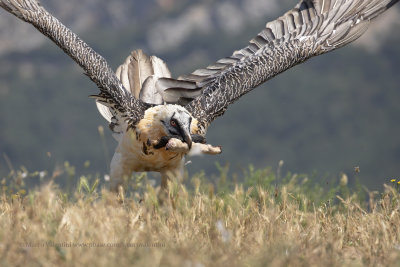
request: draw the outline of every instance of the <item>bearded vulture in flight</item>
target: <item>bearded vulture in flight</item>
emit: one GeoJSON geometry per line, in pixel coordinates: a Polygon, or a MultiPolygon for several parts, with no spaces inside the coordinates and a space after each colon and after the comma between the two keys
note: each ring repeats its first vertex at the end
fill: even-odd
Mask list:
{"type": "Polygon", "coordinates": [[[99,111],[108,122],[118,142],[117,148],[111,163],[111,179],[116,187],[124,176],[129,176],[132,172],[151,171],[162,173],[161,185],[165,187],[168,179],[178,175],[183,169],[183,159],[185,155],[197,150],[204,153],[219,153],[221,149],[205,144],[205,136],[208,126],[219,116],[223,115],[229,105],[254,88],[282,72],[315,56],[334,50],[355,40],[363,34],[372,20],[400,0],[302,0],[293,8],[277,19],[266,24],[265,28],[244,48],[235,52],[229,57],[223,58],[203,69],[199,69],[190,74],[174,79],[165,63],[155,56],[149,57],[139,50],[132,52],[115,74],[105,60],[75,34],[54,17],[35,0],[0,0],[0,6],[17,17],[31,24],[54,42],[77,63],[82,67],[89,78],[96,83],[101,92],[95,96],[99,111]]]}

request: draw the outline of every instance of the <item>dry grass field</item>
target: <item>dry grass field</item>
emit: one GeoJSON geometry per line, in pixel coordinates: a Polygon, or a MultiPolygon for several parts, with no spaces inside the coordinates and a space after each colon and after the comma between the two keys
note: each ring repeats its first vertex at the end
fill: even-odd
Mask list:
{"type": "Polygon", "coordinates": [[[397,181],[385,187],[385,192],[374,192],[354,193],[347,188],[346,177],[342,177],[335,188],[325,189],[307,183],[307,178],[291,175],[277,184],[275,175],[269,170],[250,170],[245,185],[238,184],[223,187],[224,174],[220,177],[218,190],[199,175],[192,178],[186,186],[173,183],[169,184],[169,193],[162,206],[157,199],[157,188],[153,189],[142,177],[136,180],[136,190],[118,196],[105,190],[93,179],[82,177],[77,187],[70,192],[65,192],[51,181],[44,183],[37,189],[25,191],[20,179],[21,171],[2,181],[2,191],[0,203],[0,266],[69,266],[73,265],[108,266],[134,265],[139,266],[344,266],[400,266],[400,198],[397,181]]]}

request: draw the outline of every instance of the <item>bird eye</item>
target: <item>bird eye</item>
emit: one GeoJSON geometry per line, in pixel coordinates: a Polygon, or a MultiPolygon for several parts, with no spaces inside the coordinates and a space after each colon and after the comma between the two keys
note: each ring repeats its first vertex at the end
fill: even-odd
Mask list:
{"type": "Polygon", "coordinates": [[[177,125],[175,121],[174,120],[170,120],[170,124],[172,127],[176,127],[177,125]]]}

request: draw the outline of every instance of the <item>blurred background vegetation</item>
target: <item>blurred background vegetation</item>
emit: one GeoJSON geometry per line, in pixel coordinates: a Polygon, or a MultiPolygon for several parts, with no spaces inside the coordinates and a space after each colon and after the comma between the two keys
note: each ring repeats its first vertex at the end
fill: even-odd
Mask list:
{"type": "MultiPolygon", "coordinates": [[[[241,99],[210,127],[207,137],[209,143],[223,146],[223,154],[215,157],[192,158],[193,164],[188,165],[189,173],[196,173],[203,170],[210,176],[221,171],[217,166],[230,165],[230,171],[242,175],[251,163],[257,168],[277,166],[282,159],[285,163],[281,172],[318,173],[323,176],[339,177],[343,173],[348,174],[350,186],[357,179],[369,188],[380,189],[383,183],[400,176],[400,74],[400,30],[399,8],[395,7],[376,22],[367,34],[354,44],[329,54],[315,58],[280,75],[241,99]],[[354,171],[355,166],[361,168],[359,173],[354,171]]],[[[86,97],[97,92],[96,86],[82,74],[82,70],[57,47],[31,27],[0,9],[0,175],[5,176],[13,168],[24,166],[31,171],[53,170],[68,160],[78,174],[88,172],[104,175],[108,172],[109,161],[116,145],[105,122],[98,113],[93,100],[86,97]],[[105,140],[99,135],[98,126],[105,127],[105,140]]],[[[131,50],[140,48],[149,54],[155,54],[167,62],[174,76],[188,73],[224,57],[241,48],[262,29],[266,22],[275,18],[296,4],[296,0],[204,0],[193,2],[188,0],[110,1],[103,0],[65,1],[43,0],[42,4],[107,59],[114,69],[125,60],[131,50]]]]}

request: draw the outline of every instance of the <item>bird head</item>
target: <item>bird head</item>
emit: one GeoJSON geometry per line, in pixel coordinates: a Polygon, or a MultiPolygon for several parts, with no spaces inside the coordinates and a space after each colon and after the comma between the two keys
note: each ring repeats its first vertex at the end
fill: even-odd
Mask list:
{"type": "Polygon", "coordinates": [[[192,117],[190,113],[183,107],[178,105],[161,105],[159,109],[156,117],[161,123],[164,128],[166,136],[177,137],[187,144],[190,150],[192,145],[191,130],[192,117]]]}

